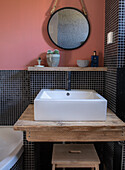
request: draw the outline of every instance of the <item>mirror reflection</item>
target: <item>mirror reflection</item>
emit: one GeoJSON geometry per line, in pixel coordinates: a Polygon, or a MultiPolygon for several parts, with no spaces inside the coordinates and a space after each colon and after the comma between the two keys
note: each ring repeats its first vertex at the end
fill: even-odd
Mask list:
{"type": "Polygon", "coordinates": [[[53,43],[59,47],[65,49],[75,49],[81,46],[85,43],[89,36],[90,28],[89,23],[87,19],[82,12],[77,9],[68,7],[66,8],[64,8],[60,9],[53,14],[50,19],[48,23],[48,33],[53,43]]]}

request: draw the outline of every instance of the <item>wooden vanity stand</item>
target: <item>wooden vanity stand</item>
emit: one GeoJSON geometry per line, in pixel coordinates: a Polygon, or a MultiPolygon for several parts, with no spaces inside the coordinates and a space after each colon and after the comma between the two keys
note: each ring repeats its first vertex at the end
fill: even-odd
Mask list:
{"type": "Polygon", "coordinates": [[[66,122],[60,121],[34,121],[34,105],[30,104],[21,116],[14,126],[14,130],[21,131],[26,131],[26,137],[28,141],[37,142],[60,142],[64,141],[71,142],[75,141],[76,142],[83,142],[110,141],[125,141],[125,123],[121,120],[109,109],[108,108],[107,114],[107,118],[105,122],[84,122],[80,121],[74,122],[64,121],[66,122]]]}

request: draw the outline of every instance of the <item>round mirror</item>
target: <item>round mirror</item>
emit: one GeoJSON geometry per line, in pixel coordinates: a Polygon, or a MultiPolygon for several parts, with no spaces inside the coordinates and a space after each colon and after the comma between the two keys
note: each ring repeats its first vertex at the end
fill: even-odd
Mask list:
{"type": "Polygon", "coordinates": [[[58,10],[51,16],[48,23],[48,28],[47,26],[49,36],[53,43],[57,46],[63,49],[70,50],[72,50],[81,47],[87,40],[89,36],[90,32],[90,25],[88,20],[84,14],[79,10],[75,8],[70,7],[66,7],[58,10]]]}

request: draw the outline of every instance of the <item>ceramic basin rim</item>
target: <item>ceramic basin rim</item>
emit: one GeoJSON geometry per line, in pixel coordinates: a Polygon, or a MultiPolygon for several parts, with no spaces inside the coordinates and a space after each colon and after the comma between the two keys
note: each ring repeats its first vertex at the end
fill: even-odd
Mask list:
{"type": "Polygon", "coordinates": [[[107,101],[104,97],[99,94],[94,90],[90,90],[84,89],[81,90],[77,89],[79,90],[74,89],[70,91],[68,91],[64,89],[44,89],[40,90],[40,91],[34,101],[34,102],[43,101],[43,102],[45,101],[49,102],[49,101],[53,102],[58,101],[56,102],[60,101],[65,102],[63,101],[70,102],[107,102],[107,101]],[[87,92],[91,92],[96,94],[97,97],[98,95],[98,99],[86,99],[88,98],[84,99],[84,98],[82,99],[68,98],[70,96],[67,96],[67,98],[49,98],[50,99],[46,98],[40,98],[44,92],[48,92],[46,91],[52,92],[50,91],[54,92],[58,92],[56,91],[61,92],[70,93],[74,92],[78,93],[76,92],[84,92],[82,93],[87,92]]]}
{"type": "Polygon", "coordinates": [[[50,102],[54,101],[52,102],[58,101],[56,102],[60,101],[64,101],[73,102],[74,101],[75,102],[79,101],[77,102],[82,102],[82,101],[86,102],[90,101],[91,102],[97,102],[101,101],[99,102],[108,101],[106,99],[102,100],[104,99],[55,99],[51,98],[53,99],[36,99],[33,101],[44,101],[42,102],[47,101],[47,102],[52,101],[50,102]]]}

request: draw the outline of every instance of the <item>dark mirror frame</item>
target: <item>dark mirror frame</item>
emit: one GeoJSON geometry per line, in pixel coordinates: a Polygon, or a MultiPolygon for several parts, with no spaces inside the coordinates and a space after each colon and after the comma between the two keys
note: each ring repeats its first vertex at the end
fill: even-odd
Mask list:
{"type": "Polygon", "coordinates": [[[65,50],[74,50],[79,48],[85,44],[89,37],[90,33],[90,24],[88,19],[86,15],[84,15],[84,13],[78,9],[77,8],[69,7],[63,7],[65,8],[61,8],[55,11],[51,16],[48,22],[47,26],[47,30],[50,40],[58,47],[65,50]],[[51,37],[49,33],[49,24],[53,16],[59,11],[64,10],[65,9],[73,9],[81,13],[86,19],[88,23],[89,28],[88,35],[85,41],[79,46],[75,48],[65,48],[61,47],[54,42],[51,37]]]}

